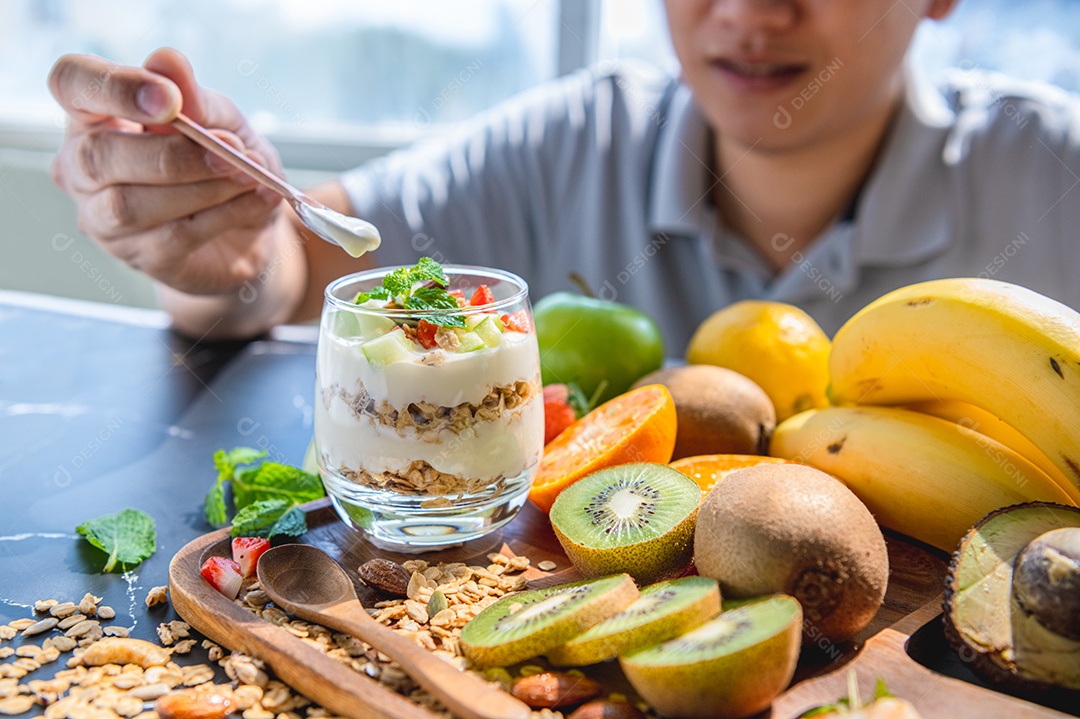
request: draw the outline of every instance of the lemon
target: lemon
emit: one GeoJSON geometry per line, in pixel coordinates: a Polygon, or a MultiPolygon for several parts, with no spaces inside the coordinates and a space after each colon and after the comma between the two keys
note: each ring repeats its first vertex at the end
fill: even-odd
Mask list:
{"type": "Polygon", "coordinates": [[[778,422],[805,410],[827,407],[829,338],[815,321],[801,309],[782,303],[763,301],[741,301],[715,312],[698,327],[690,341],[687,352],[687,363],[717,365],[739,372],[757,383],[773,402],[778,422]]]}

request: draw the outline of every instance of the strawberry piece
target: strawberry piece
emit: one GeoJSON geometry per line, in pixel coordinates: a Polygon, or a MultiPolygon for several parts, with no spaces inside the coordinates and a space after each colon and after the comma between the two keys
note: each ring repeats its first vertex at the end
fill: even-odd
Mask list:
{"type": "Polygon", "coordinates": [[[258,559],[271,547],[268,539],[256,537],[237,537],[232,540],[231,546],[233,559],[237,564],[243,577],[251,577],[256,574],[258,559]]]}
{"type": "Polygon", "coordinates": [[[435,337],[438,329],[438,325],[430,323],[425,320],[420,320],[417,327],[416,336],[417,340],[424,349],[432,349],[437,346],[435,337]]]}
{"type": "Polygon", "coordinates": [[[212,556],[205,561],[200,570],[202,577],[216,590],[231,600],[238,596],[243,580],[239,565],[232,560],[224,557],[212,556]]]}
{"type": "Polygon", "coordinates": [[[562,384],[554,384],[543,387],[545,431],[544,441],[545,445],[549,443],[565,430],[576,422],[578,418],[574,409],[569,402],[569,388],[562,384]]]}
{"type": "Polygon", "coordinates": [[[528,333],[530,326],[528,315],[524,310],[520,310],[513,313],[507,314],[503,314],[500,318],[507,330],[522,333],[528,333]]]}
{"type": "Polygon", "coordinates": [[[494,295],[486,284],[481,284],[473,294],[469,302],[470,306],[477,306],[489,304],[495,301],[494,295]]]}

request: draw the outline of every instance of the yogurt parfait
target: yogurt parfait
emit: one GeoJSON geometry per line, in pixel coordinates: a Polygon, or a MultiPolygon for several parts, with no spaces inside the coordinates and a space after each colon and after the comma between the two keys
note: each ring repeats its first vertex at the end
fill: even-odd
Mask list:
{"type": "Polygon", "coordinates": [[[400,550],[412,547],[418,551],[458,543],[485,534],[510,520],[524,503],[543,448],[543,406],[537,343],[524,281],[509,273],[485,268],[441,265],[426,258],[413,267],[376,270],[343,277],[328,286],[318,345],[315,414],[315,443],[320,472],[337,511],[347,523],[364,531],[377,543],[400,550]]]}

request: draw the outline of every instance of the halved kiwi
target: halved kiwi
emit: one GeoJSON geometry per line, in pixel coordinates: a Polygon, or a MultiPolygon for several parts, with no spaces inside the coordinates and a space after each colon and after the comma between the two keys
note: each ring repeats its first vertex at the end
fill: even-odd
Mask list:
{"type": "Polygon", "coordinates": [[[547,653],[548,660],[555,665],[588,665],[614,658],[622,654],[666,641],[687,632],[719,614],[721,607],[719,586],[717,580],[695,576],[676,579],[651,585],[641,590],[640,597],[625,610],[587,630],[565,644],[547,653]]]}
{"type": "Polygon", "coordinates": [[[764,710],[789,683],[795,670],[801,644],[802,612],[798,601],[787,595],[774,596],[740,602],[714,619],[673,640],[620,657],[619,662],[628,680],[641,697],[665,717],[740,719],[764,710]]]}
{"type": "Polygon", "coordinates": [[[560,493],[551,508],[550,517],[553,528],[564,550],[576,568],[585,576],[598,576],[625,571],[641,584],[648,584],[679,575],[688,565],[692,557],[694,531],[700,498],[700,486],[684,474],[665,465],[646,463],[632,463],[611,467],[588,475],[560,493]]]}
{"type": "Polygon", "coordinates": [[[639,592],[632,578],[624,573],[597,579],[586,580],[529,591],[505,597],[486,608],[462,628],[460,639],[464,654],[478,667],[507,666],[544,653],[560,645],[589,628],[622,611],[638,598],[639,592]]]}

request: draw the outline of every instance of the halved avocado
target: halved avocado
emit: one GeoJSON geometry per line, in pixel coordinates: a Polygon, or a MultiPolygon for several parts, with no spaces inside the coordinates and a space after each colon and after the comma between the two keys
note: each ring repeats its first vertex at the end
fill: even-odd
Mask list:
{"type": "Polygon", "coordinates": [[[1049,627],[1063,628],[1053,620],[1060,607],[1058,593],[1068,591],[1075,578],[1070,580],[1070,567],[1080,572],[1080,565],[1072,565],[1066,552],[1053,555],[1063,561],[1055,568],[1064,583],[1031,581],[1047,557],[1044,534],[1067,527],[1080,529],[1080,508],[1041,502],[1034,502],[1000,509],[987,515],[966,534],[954,556],[947,579],[944,604],[945,635],[964,661],[969,661],[973,669],[988,682],[1020,695],[1080,690],[1080,641],[1049,627]],[[1028,567],[1021,569],[1019,587],[1014,584],[1014,569],[1018,558],[1030,544],[1028,567]],[[1042,601],[1021,603],[1017,596],[1017,588],[1025,598],[1037,594],[1042,601]]]}

